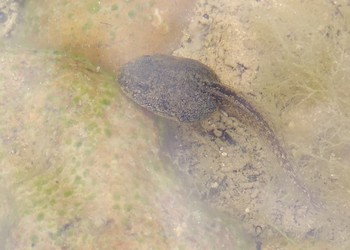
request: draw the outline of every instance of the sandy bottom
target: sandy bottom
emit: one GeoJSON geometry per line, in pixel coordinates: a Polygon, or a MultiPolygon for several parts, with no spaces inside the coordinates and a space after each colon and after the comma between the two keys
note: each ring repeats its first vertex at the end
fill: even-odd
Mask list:
{"type": "MultiPolygon", "coordinates": [[[[267,71],[275,72],[274,61],[283,60],[283,53],[286,49],[293,53],[295,47],[287,48],[282,43],[293,35],[296,49],[307,50],[313,46],[302,42],[308,29],[313,39],[325,39],[326,44],[334,43],[313,33],[311,19],[301,12],[301,8],[312,8],[315,3],[305,6],[290,0],[285,6],[277,1],[216,1],[204,0],[198,2],[195,14],[182,40],[181,46],[173,53],[177,55],[197,59],[213,68],[221,79],[223,84],[234,89],[254,105],[272,126],[295,163],[293,173],[300,178],[317,200],[311,201],[298,189],[277,162],[267,143],[252,128],[251,124],[246,124],[220,111],[199,124],[191,125],[169,124],[169,134],[164,143],[181,176],[186,176],[194,192],[198,192],[201,199],[220,211],[225,211],[240,220],[246,231],[262,244],[263,249],[294,249],[298,248],[333,249],[347,249],[350,230],[347,223],[350,221],[348,193],[349,188],[347,177],[350,173],[345,158],[338,170],[346,173],[342,182],[348,185],[337,185],[332,172],[335,164],[329,161],[328,166],[315,164],[315,155],[306,148],[320,138],[324,132],[317,128],[313,134],[305,126],[318,126],[307,118],[310,109],[300,110],[300,103],[291,101],[287,107],[279,104],[277,99],[261,86],[268,86],[262,72],[267,71]],[[266,39],[259,22],[264,22],[271,25],[272,32],[280,32],[279,37],[268,44],[260,42],[266,39]],[[287,14],[290,10],[306,17],[304,25],[293,24],[292,17],[287,14]],[[284,246],[279,240],[291,243],[284,246]],[[284,22],[290,25],[286,32],[284,22]],[[298,43],[303,44],[303,48],[298,48],[298,43]],[[294,139],[304,137],[303,141],[294,139]],[[265,65],[266,61],[272,65],[265,65]],[[268,53],[262,57],[262,53],[268,53]]],[[[343,11],[349,11],[345,3],[336,6],[331,1],[325,3],[313,13],[315,19],[322,12],[328,13],[328,19],[318,27],[327,26],[335,30],[339,22],[344,22],[344,15],[339,13],[339,6],[344,7],[343,11]]],[[[321,100],[313,108],[312,114],[315,121],[322,119],[324,113],[331,112],[333,104],[326,105],[321,100]]],[[[338,114],[340,120],[347,114],[338,114]]],[[[277,87],[284,82],[274,82],[277,87]]],[[[345,142],[342,151],[348,149],[345,142]]],[[[293,90],[287,94],[294,95],[293,90]]]]}
{"type": "Polygon", "coordinates": [[[0,120],[8,121],[0,124],[0,210],[0,247],[8,249],[167,249],[350,249],[350,244],[350,171],[349,84],[350,44],[347,26],[350,20],[350,8],[347,1],[266,1],[198,0],[192,16],[193,1],[141,1],[137,0],[99,1],[29,1],[22,1],[20,15],[11,36],[1,40],[0,60],[4,66],[0,70],[0,120]],[[233,89],[248,101],[266,118],[295,165],[293,172],[316,198],[311,200],[302,193],[278,162],[269,145],[251,126],[220,110],[198,124],[182,124],[161,120],[140,109],[121,94],[115,83],[115,76],[102,71],[117,72],[119,65],[139,55],[154,53],[169,53],[175,48],[173,54],[198,60],[211,67],[219,76],[224,85],[233,89]],[[80,57],[87,57],[93,64],[80,57]]]}

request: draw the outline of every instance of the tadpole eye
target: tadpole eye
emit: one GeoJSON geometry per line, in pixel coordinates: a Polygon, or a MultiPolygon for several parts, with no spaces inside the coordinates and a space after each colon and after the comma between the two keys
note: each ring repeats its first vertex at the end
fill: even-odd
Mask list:
{"type": "Polygon", "coordinates": [[[0,23],[5,23],[6,22],[8,18],[6,14],[4,12],[0,11],[0,23]]]}

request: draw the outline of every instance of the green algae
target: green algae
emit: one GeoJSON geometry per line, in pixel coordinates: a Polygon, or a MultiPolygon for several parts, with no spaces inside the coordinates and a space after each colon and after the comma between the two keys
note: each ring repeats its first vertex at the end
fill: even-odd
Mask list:
{"type": "Polygon", "coordinates": [[[136,11],[132,10],[131,9],[128,13],[128,15],[132,20],[136,15],[136,11]]]}
{"type": "Polygon", "coordinates": [[[90,1],[87,6],[87,9],[90,14],[95,14],[99,12],[101,8],[100,3],[100,1],[94,0],[95,1],[90,1]]]}
{"type": "MultiPolygon", "coordinates": [[[[46,243],[61,247],[68,246],[72,249],[87,249],[92,246],[98,246],[101,239],[107,250],[126,239],[128,243],[137,246],[137,242],[150,246],[159,241],[158,233],[161,229],[160,221],[156,220],[145,224],[147,228],[138,222],[157,216],[157,209],[161,206],[155,200],[159,193],[172,187],[172,180],[167,178],[157,153],[158,141],[152,121],[144,116],[141,110],[120,94],[120,90],[116,85],[113,77],[102,71],[96,70],[96,66],[79,57],[75,58],[61,53],[51,52],[30,54],[21,52],[17,59],[25,57],[31,67],[17,69],[29,79],[25,86],[8,83],[8,88],[20,87],[11,93],[20,98],[6,103],[6,108],[0,109],[0,117],[4,117],[10,113],[17,118],[0,127],[1,134],[11,135],[13,128],[17,130],[18,140],[24,144],[17,145],[15,141],[10,140],[8,144],[0,144],[0,153],[5,156],[0,161],[1,166],[7,165],[7,172],[0,172],[0,176],[14,191],[20,220],[14,227],[14,233],[28,231],[38,238],[19,236],[15,242],[25,248],[34,246],[39,249],[46,243]],[[31,145],[34,150],[29,153],[23,153],[19,156],[12,156],[6,153],[15,145],[21,150],[23,145],[31,145]],[[151,237],[139,236],[145,231],[157,233],[151,237]],[[111,226],[103,225],[98,221],[113,221],[111,226]],[[21,90],[30,86],[31,92],[21,90]],[[127,234],[131,230],[136,231],[135,235],[127,234]],[[22,109],[18,110],[20,100],[22,109]],[[117,239],[114,235],[121,235],[117,239]],[[112,217],[107,219],[106,214],[112,217]]],[[[16,61],[16,53],[6,55],[7,60],[16,61]]],[[[0,88],[0,98],[9,95],[0,88]]],[[[159,247],[163,248],[167,245],[165,240],[159,247]]],[[[8,239],[9,246],[11,250],[11,239],[8,239]]],[[[3,68],[4,73],[9,69],[3,68]]]]}
{"type": "MultiPolygon", "coordinates": [[[[334,15],[329,11],[332,6],[329,2],[315,4],[315,0],[299,5],[292,1],[288,1],[279,7],[273,8],[274,13],[270,14],[260,13],[257,21],[252,26],[260,45],[261,57],[261,65],[258,80],[259,89],[265,94],[267,100],[274,100],[265,104],[277,117],[283,111],[284,117],[305,109],[309,117],[314,115],[313,133],[314,139],[322,134],[325,139],[323,143],[312,141],[302,144],[298,143],[300,151],[299,155],[307,154],[314,158],[322,159],[331,166],[335,164],[346,164],[339,158],[330,160],[331,152],[338,154],[334,149],[334,145],[348,145],[350,141],[348,130],[349,119],[347,115],[350,111],[350,100],[348,94],[350,90],[347,80],[350,74],[347,66],[349,62],[348,55],[350,41],[347,31],[347,25],[350,21],[350,15],[346,8],[339,9],[342,14],[334,15]],[[285,25],[271,24],[270,16],[279,16],[285,25]],[[321,108],[328,111],[317,114],[312,114],[321,108]],[[320,22],[319,15],[324,15],[324,21],[320,22]],[[312,153],[310,152],[309,143],[314,148],[312,153]],[[296,15],[304,17],[299,20],[296,15]],[[312,15],[308,12],[312,8],[312,15]],[[289,10],[296,9],[295,13],[289,10]]],[[[337,150],[343,151],[339,146],[337,150]]],[[[300,116],[304,116],[301,111],[300,116]]]]}
{"type": "Polygon", "coordinates": [[[133,205],[129,203],[124,205],[124,210],[128,213],[132,211],[133,207],[133,205]]]}
{"type": "Polygon", "coordinates": [[[37,215],[36,219],[37,217],[37,221],[41,221],[45,218],[45,214],[43,212],[41,212],[38,214],[37,215]]]}
{"type": "Polygon", "coordinates": [[[37,235],[32,235],[31,238],[32,245],[34,246],[38,243],[39,239],[37,235]]]}
{"type": "MultiPolygon", "coordinates": [[[[350,87],[348,80],[350,76],[349,63],[350,40],[348,26],[350,19],[350,12],[344,1],[338,1],[336,5],[330,1],[308,1],[302,3],[290,0],[273,6],[269,12],[265,12],[258,8],[253,10],[251,28],[256,38],[259,55],[259,70],[256,81],[257,92],[263,94],[262,103],[269,112],[276,125],[278,130],[283,131],[285,140],[289,146],[296,163],[297,169],[308,185],[330,206],[339,208],[345,204],[349,204],[346,192],[350,186],[348,156],[350,141],[350,120],[348,115],[350,111],[350,87]],[[330,180],[331,176],[337,176],[336,181],[330,180]]],[[[343,224],[344,218],[350,218],[348,211],[343,210],[340,216],[333,216],[333,220],[338,220],[334,226],[340,233],[338,238],[347,238],[349,232],[343,224]]],[[[327,225],[329,221],[318,221],[327,225]]],[[[337,249],[346,249],[338,245],[337,249]]],[[[328,235],[322,237],[332,237],[328,235]]]]}
{"type": "Polygon", "coordinates": [[[66,196],[66,198],[72,196],[74,192],[73,190],[66,190],[66,192],[65,190],[63,194],[65,198],[66,196]]]}
{"type": "Polygon", "coordinates": [[[338,101],[335,90],[340,89],[345,87],[343,83],[334,81],[334,79],[341,79],[346,73],[344,66],[344,59],[345,54],[348,49],[349,39],[345,31],[350,18],[349,14],[333,17],[329,11],[330,4],[325,2],[316,6],[313,1],[298,6],[294,1],[288,1],[279,8],[273,8],[274,16],[282,17],[284,25],[271,24],[270,20],[271,16],[265,15],[265,13],[259,13],[258,20],[253,23],[252,27],[257,37],[262,55],[261,60],[261,71],[258,79],[262,88],[266,88],[266,93],[275,97],[280,105],[278,108],[283,109],[289,104],[297,105],[301,104],[306,107],[311,107],[320,103],[338,101]],[[320,23],[318,14],[326,12],[325,18],[328,22],[320,23]],[[296,22],[296,13],[305,17],[304,21],[296,22]],[[308,13],[310,9],[313,9],[313,14],[308,13]],[[296,12],[291,12],[290,9],[296,9],[296,12]],[[289,30],[294,30],[293,34],[289,30]]]}
{"type": "MultiPolygon", "coordinates": [[[[7,181],[13,183],[13,187],[16,191],[17,201],[20,207],[19,214],[28,218],[33,218],[31,223],[32,231],[40,235],[43,228],[55,228],[60,218],[81,217],[89,203],[94,203],[101,198],[92,188],[105,184],[96,178],[95,172],[99,169],[106,169],[115,172],[119,165],[111,164],[99,157],[95,150],[102,145],[106,138],[117,140],[121,139],[112,136],[114,132],[112,128],[120,121],[128,121],[120,115],[125,113],[115,108],[122,106],[120,95],[112,77],[103,72],[96,72],[96,66],[85,62],[82,58],[71,59],[59,53],[49,53],[44,56],[40,53],[40,59],[47,59],[43,61],[31,61],[31,67],[37,67],[37,74],[30,82],[33,92],[28,94],[36,96],[42,95],[43,102],[35,109],[31,109],[31,113],[40,111],[39,119],[32,120],[30,124],[24,120],[33,118],[25,113],[17,113],[21,119],[18,124],[23,124],[19,131],[24,143],[30,139],[26,137],[26,131],[32,131],[36,145],[44,144],[43,148],[48,154],[41,154],[39,149],[34,155],[25,155],[18,158],[17,167],[7,181]],[[40,91],[36,86],[38,82],[45,83],[46,92],[40,91]],[[110,108],[115,109],[111,116],[105,116],[110,108]],[[42,64],[46,64],[42,76],[39,69],[43,69],[42,64]],[[49,77],[50,80],[44,80],[39,77],[49,77]],[[51,162],[48,167],[46,162],[51,162]],[[114,125],[110,125],[113,120],[114,125]],[[86,157],[91,159],[86,161],[86,157]]],[[[137,211],[132,202],[128,202],[123,206],[126,213],[137,211]]],[[[16,126],[16,123],[9,123],[0,129],[3,134],[9,133],[11,126],[16,126]]],[[[17,104],[10,101],[7,105],[7,112],[17,108],[17,104]]],[[[63,243],[54,237],[52,239],[59,245],[66,244],[70,237],[69,234],[63,243]]],[[[38,245],[45,237],[38,240],[29,239],[31,244],[38,245]]],[[[27,71],[18,66],[18,71],[31,73],[33,69],[27,71]]],[[[7,146],[1,144],[0,152],[4,152],[7,146]]],[[[16,58],[15,53],[7,57],[12,60],[16,58]]],[[[141,154],[148,159],[149,154],[141,154]]],[[[142,129],[148,129],[144,123],[142,129]]],[[[138,127],[134,121],[132,126],[138,127]]],[[[124,150],[114,147],[114,150],[124,150]]],[[[71,245],[75,240],[69,240],[71,245]]],[[[0,91],[0,95],[6,94],[0,91]]],[[[134,143],[128,143],[129,147],[134,143]]]]}
{"type": "Polygon", "coordinates": [[[104,131],[106,136],[110,138],[112,135],[112,130],[110,128],[106,128],[104,131]]]}
{"type": "Polygon", "coordinates": [[[113,11],[117,11],[119,9],[119,5],[117,4],[113,4],[111,7],[112,12],[113,11]]]}
{"type": "Polygon", "coordinates": [[[93,23],[91,19],[87,20],[87,22],[82,26],[82,30],[86,33],[90,30],[91,30],[92,26],[93,28],[93,23]]]}

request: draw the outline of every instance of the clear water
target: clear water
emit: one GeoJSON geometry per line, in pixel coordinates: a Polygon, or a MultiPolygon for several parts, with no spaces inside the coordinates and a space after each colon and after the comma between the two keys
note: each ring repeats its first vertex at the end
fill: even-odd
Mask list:
{"type": "MultiPolygon", "coordinates": [[[[263,249],[349,249],[348,213],[350,184],[349,155],[349,93],[347,81],[349,74],[349,46],[347,26],[350,16],[350,7],[347,1],[233,1],[228,0],[184,1],[149,1],[129,0],[107,1],[21,1],[16,25],[7,23],[12,35],[1,38],[0,63],[0,199],[0,249],[256,249],[262,244],[263,249]],[[159,156],[161,140],[168,131],[155,122],[154,118],[122,95],[115,81],[115,75],[120,65],[140,55],[153,53],[171,53],[200,60],[215,70],[225,85],[233,88],[247,98],[270,122],[296,164],[295,172],[324,204],[323,209],[315,210],[301,206],[296,209],[280,211],[274,200],[279,186],[289,190],[281,201],[293,201],[300,196],[293,188],[292,184],[282,178],[284,172],[267,155],[256,149],[260,145],[243,125],[231,120],[217,126],[233,125],[238,145],[231,148],[198,135],[194,128],[184,130],[192,136],[185,139],[205,144],[204,150],[180,152],[201,158],[203,168],[211,168],[210,182],[205,182],[205,175],[189,175],[183,178],[194,185],[188,185],[171,172],[159,156]],[[193,190],[200,188],[199,193],[207,188],[215,189],[230,171],[247,162],[258,167],[261,173],[271,172],[276,181],[270,183],[266,175],[253,181],[252,188],[228,202],[222,202],[226,195],[243,190],[246,171],[222,193],[202,202],[193,190]],[[280,218],[271,216],[270,211],[276,211],[280,218]],[[250,191],[262,187],[263,192],[250,191]],[[251,137],[250,145],[243,143],[251,137]]],[[[202,127],[207,132],[215,122],[217,115],[202,123],[202,127]]]]}

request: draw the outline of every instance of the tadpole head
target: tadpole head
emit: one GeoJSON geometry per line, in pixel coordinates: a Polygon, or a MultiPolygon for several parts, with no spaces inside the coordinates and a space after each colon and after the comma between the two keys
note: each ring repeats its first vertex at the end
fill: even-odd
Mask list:
{"type": "Polygon", "coordinates": [[[118,81],[124,93],[141,106],[157,114],[168,118],[186,122],[191,122],[200,120],[209,116],[212,112],[216,110],[216,103],[214,99],[203,85],[202,82],[217,81],[217,77],[213,71],[203,64],[195,60],[165,55],[153,55],[140,57],[124,65],[121,69],[118,77],[118,81]]]}

